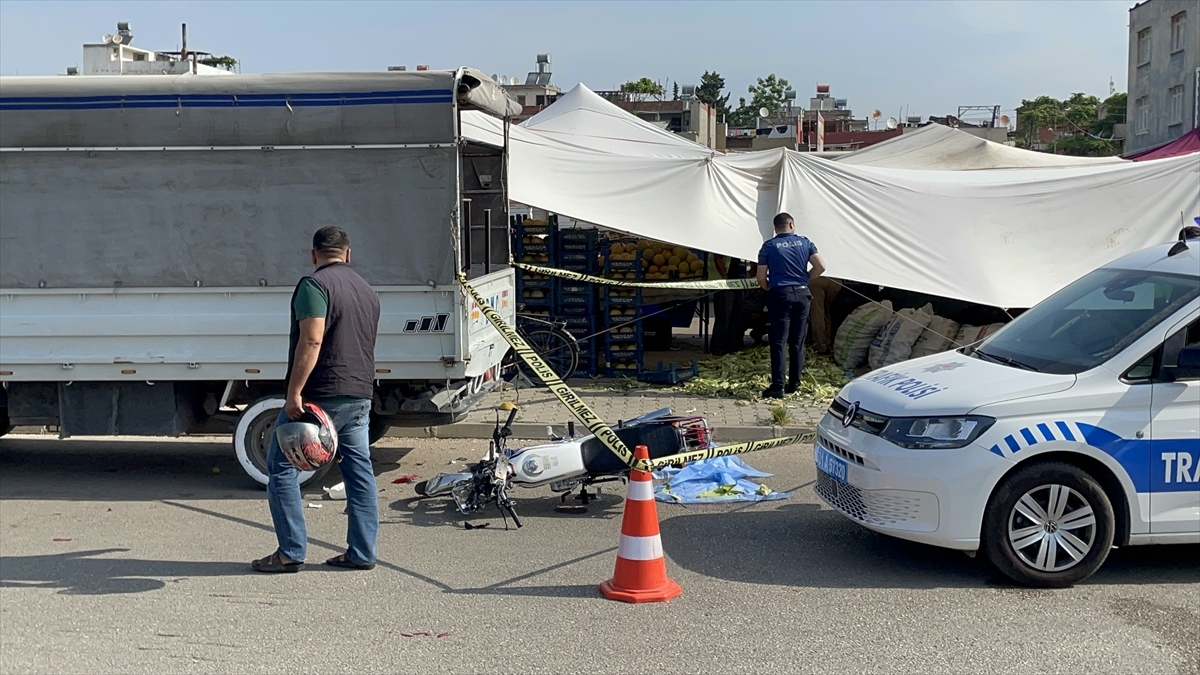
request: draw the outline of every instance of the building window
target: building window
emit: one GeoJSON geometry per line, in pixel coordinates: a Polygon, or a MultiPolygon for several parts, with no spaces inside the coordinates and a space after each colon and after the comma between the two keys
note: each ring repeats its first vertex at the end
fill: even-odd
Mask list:
{"type": "Polygon", "coordinates": [[[1137,61],[1138,65],[1148,64],[1151,58],[1150,27],[1137,32],[1137,61]]]}
{"type": "Polygon", "coordinates": [[[1183,121],[1183,110],[1184,88],[1181,84],[1168,90],[1170,109],[1169,125],[1181,124],[1183,121]]]}
{"type": "Polygon", "coordinates": [[[536,104],[539,106],[546,106],[546,95],[536,95],[536,104]]]}
{"type": "Polygon", "coordinates": [[[1173,53],[1184,49],[1184,32],[1186,12],[1181,12],[1171,17],[1171,47],[1173,53]]]}
{"type": "Polygon", "coordinates": [[[526,104],[526,96],[524,95],[518,95],[517,97],[517,101],[520,105],[525,106],[526,104]]]}
{"type": "Polygon", "coordinates": [[[1137,99],[1136,104],[1136,115],[1137,113],[1136,130],[1136,134],[1144,134],[1149,132],[1149,96],[1144,96],[1137,99]]]}

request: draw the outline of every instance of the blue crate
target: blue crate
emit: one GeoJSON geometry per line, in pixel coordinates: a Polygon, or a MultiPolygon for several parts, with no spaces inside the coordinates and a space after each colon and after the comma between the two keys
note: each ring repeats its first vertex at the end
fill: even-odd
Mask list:
{"type": "Polygon", "coordinates": [[[676,384],[698,375],[698,365],[696,360],[692,359],[690,367],[679,368],[674,362],[665,368],[662,361],[658,361],[656,368],[652,370],[644,367],[638,372],[637,380],[649,383],[676,384]]]}
{"type": "Polygon", "coordinates": [[[642,302],[640,294],[632,296],[615,296],[609,295],[604,298],[604,302],[605,306],[640,306],[642,302]]]}
{"type": "Polygon", "coordinates": [[[566,229],[558,231],[558,248],[561,253],[586,253],[595,255],[599,249],[599,232],[595,230],[566,229]]]}
{"type": "Polygon", "coordinates": [[[594,294],[595,289],[593,285],[589,283],[564,279],[557,279],[557,281],[560,292],[574,294],[594,294]]]}
{"type": "MultiPolygon", "coordinates": [[[[549,277],[543,278],[530,278],[525,275],[529,274],[518,269],[517,286],[519,290],[527,288],[534,289],[554,291],[556,288],[555,280],[549,277]]],[[[540,277],[545,275],[537,275],[540,277]]]]}
{"type": "Polygon", "coordinates": [[[598,271],[597,256],[593,253],[578,253],[562,252],[558,257],[558,266],[563,269],[574,271],[582,273],[595,275],[598,271]]]}
{"type": "Polygon", "coordinates": [[[565,307],[570,306],[584,306],[595,309],[596,301],[594,296],[590,294],[586,294],[563,293],[559,292],[558,296],[561,306],[565,307]]]}

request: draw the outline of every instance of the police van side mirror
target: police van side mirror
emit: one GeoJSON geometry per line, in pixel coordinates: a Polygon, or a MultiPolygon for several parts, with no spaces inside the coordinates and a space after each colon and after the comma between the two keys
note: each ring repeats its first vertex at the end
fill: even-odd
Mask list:
{"type": "Polygon", "coordinates": [[[1176,366],[1163,366],[1166,373],[1171,376],[1172,380],[1189,379],[1200,379],[1200,343],[1187,345],[1179,351],[1176,366]]]}

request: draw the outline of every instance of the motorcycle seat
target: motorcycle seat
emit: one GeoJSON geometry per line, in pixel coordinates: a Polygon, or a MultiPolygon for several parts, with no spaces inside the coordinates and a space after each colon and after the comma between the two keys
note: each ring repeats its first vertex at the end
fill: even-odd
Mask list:
{"type": "MultiPolygon", "coordinates": [[[[631,451],[638,445],[646,445],[652,459],[676,454],[684,451],[679,432],[675,427],[668,423],[650,424],[614,429],[617,435],[631,451]]],[[[614,474],[628,469],[628,465],[613,453],[599,440],[593,437],[583,442],[581,447],[584,465],[589,474],[614,474]]]]}

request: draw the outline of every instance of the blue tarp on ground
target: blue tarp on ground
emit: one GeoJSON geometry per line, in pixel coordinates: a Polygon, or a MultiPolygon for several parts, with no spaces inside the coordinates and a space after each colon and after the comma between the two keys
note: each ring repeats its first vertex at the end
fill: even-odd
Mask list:
{"type": "Polygon", "coordinates": [[[769,477],[771,474],[756,470],[736,456],[729,456],[694,462],[681,469],[668,468],[655,473],[653,477],[667,481],[656,487],[655,496],[659,502],[691,504],[778,500],[788,497],[790,493],[775,492],[748,479],[769,477]]]}

